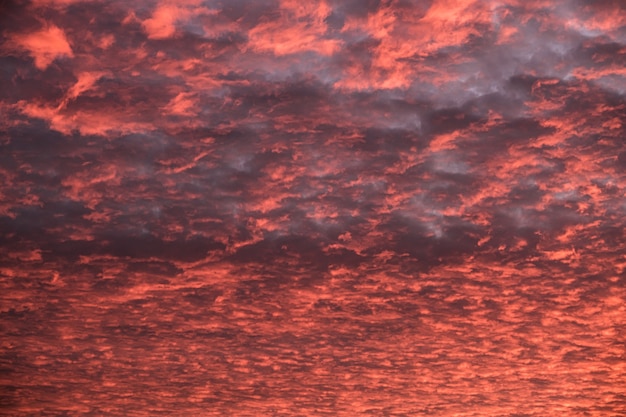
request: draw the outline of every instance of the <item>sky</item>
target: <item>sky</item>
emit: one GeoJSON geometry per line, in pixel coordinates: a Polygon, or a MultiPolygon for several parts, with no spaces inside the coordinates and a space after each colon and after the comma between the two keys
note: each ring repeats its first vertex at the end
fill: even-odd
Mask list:
{"type": "Polygon", "coordinates": [[[570,416],[625,416],[626,410],[626,11],[621,0],[136,0],[2,0],[0,10],[0,415],[13,416],[570,416]]]}

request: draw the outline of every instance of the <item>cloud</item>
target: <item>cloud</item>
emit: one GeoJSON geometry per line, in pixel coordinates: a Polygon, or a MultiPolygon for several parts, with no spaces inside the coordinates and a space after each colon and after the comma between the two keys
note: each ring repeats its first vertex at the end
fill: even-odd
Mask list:
{"type": "Polygon", "coordinates": [[[54,60],[60,57],[73,57],[72,49],[63,30],[54,25],[48,25],[45,27],[32,33],[28,33],[18,34],[13,37],[13,41],[17,46],[26,50],[33,59],[36,67],[41,70],[45,70],[54,60]]]}
{"type": "Polygon", "coordinates": [[[326,19],[332,10],[325,2],[305,4],[288,0],[282,0],[278,7],[278,19],[272,18],[262,21],[249,31],[249,44],[251,48],[261,51],[270,51],[279,56],[307,51],[313,51],[322,55],[331,55],[338,51],[341,44],[339,40],[326,38],[325,34],[327,29],[326,19]]]}
{"type": "Polygon", "coordinates": [[[142,26],[148,36],[149,39],[166,39],[175,36],[178,26],[184,26],[193,20],[205,17],[205,16],[214,14],[217,12],[202,6],[202,2],[197,1],[175,2],[164,1],[159,3],[152,13],[151,17],[142,21],[142,26]]]}
{"type": "Polygon", "coordinates": [[[171,36],[175,33],[175,22],[180,18],[187,17],[185,11],[174,6],[164,5],[158,7],[153,13],[152,17],[144,21],[142,24],[147,33],[149,38],[158,39],[167,38],[171,36]]]}
{"type": "Polygon", "coordinates": [[[624,310],[626,149],[625,144],[624,24],[617,1],[410,1],[141,1],[132,3],[69,0],[16,2],[8,8],[1,44],[0,139],[0,313],[2,348],[8,414],[279,415],[432,415],[582,415],[624,414],[621,396],[624,310]]]}

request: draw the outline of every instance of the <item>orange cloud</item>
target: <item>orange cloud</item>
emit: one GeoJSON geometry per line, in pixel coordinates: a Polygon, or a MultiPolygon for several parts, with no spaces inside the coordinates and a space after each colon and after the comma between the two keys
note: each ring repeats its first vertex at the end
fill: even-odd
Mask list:
{"type": "Polygon", "coordinates": [[[282,0],[280,4],[280,14],[278,18],[268,18],[249,31],[249,47],[260,52],[269,51],[278,56],[298,53],[304,51],[313,51],[326,56],[331,55],[338,51],[341,43],[338,39],[326,39],[325,34],[327,27],[325,20],[332,11],[325,1],[314,3],[303,3],[290,0],[282,0]]]}
{"type": "Polygon", "coordinates": [[[54,25],[47,25],[46,27],[33,33],[16,35],[13,40],[18,46],[26,50],[34,59],[36,67],[41,70],[44,70],[56,59],[63,56],[72,57],[73,53],[72,49],[63,30],[54,25]]]}
{"type": "Polygon", "coordinates": [[[179,2],[165,1],[160,2],[153,12],[151,17],[142,22],[142,26],[146,33],[150,39],[163,39],[170,38],[175,35],[178,25],[182,24],[193,18],[198,18],[204,15],[214,14],[216,12],[201,6],[201,1],[192,0],[179,2]]]}
{"type": "Polygon", "coordinates": [[[198,0],[131,2],[33,0],[18,8],[4,7],[7,44],[1,45],[3,84],[0,94],[0,355],[3,410],[12,415],[294,415],[563,415],[575,417],[623,414],[626,244],[626,169],[623,19],[614,0],[439,0],[213,1],[198,0]],[[28,24],[46,21],[44,29],[27,32],[28,24]]]}
{"type": "Polygon", "coordinates": [[[176,28],[175,23],[179,20],[189,16],[189,12],[174,5],[160,5],[153,13],[151,18],[145,20],[142,24],[149,38],[156,39],[162,39],[170,37],[175,33],[176,28]]]}

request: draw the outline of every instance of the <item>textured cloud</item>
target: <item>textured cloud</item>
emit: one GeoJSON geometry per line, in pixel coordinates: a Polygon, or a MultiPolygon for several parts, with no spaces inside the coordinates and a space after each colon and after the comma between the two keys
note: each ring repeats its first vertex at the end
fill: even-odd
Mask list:
{"type": "Polygon", "coordinates": [[[0,415],[273,415],[601,416],[625,414],[626,188],[626,16],[619,1],[460,1],[200,1],[57,1],[1,2],[0,183],[0,415]]]}
{"type": "Polygon", "coordinates": [[[17,35],[13,40],[16,46],[24,50],[34,59],[34,63],[37,68],[44,71],[57,57],[72,56],[72,50],[63,31],[58,27],[53,24],[38,31],[17,35]]]}

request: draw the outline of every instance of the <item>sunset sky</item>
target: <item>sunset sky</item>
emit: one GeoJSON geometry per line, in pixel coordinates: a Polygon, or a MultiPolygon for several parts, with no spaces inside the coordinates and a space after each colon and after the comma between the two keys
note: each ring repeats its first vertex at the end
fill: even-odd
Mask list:
{"type": "Polygon", "coordinates": [[[623,0],[92,0],[1,0],[0,17],[0,416],[417,416],[626,417],[626,6],[623,0]]]}

